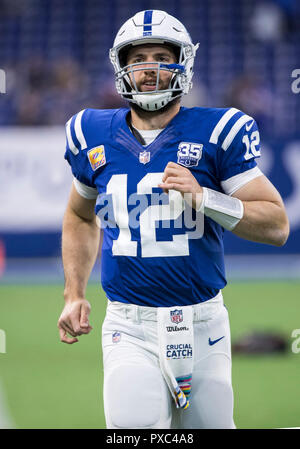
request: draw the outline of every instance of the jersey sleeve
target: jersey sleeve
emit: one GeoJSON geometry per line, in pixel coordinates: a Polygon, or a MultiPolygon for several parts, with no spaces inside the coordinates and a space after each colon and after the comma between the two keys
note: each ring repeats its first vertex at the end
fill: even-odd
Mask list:
{"type": "Polygon", "coordinates": [[[214,143],[218,143],[217,160],[220,183],[223,190],[226,194],[231,195],[241,187],[253,179],[263,174],[257,166],[256,159],[261,156],[260,135],[256,121],[250,116],[234,108],[230,108],[220,119],[215,128],[214,143]]]}
{"type": "MultiPolygon", "coordinates": [[[[82,110],[77,114],[70,118],[66,124],[66,149],[64,157],[68,162],[75,178],[82,184],[90,188],[95,188],[89,163],[87,156],[87,151],[88,145],[86,139],[86,129],[88,125],[86,118],[86,110],[82,110]]],[[[80,184],[76,183],[75,187],[80,184]]]]}

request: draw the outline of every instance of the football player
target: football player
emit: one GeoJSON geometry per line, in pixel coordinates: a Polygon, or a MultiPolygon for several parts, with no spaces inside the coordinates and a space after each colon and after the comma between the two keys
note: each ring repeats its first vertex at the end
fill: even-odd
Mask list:
{"type": "Polygon", "coordinates": [[[61,341],[70,344],[78,341],[78,336],[89,333],[92,328],[89,321],[91,307],[85,297],[86,286],[97,255],[100,236],[96,215],[100,220],[103,234],[101,283],[107,297],[107,310],[102,332],[104,375],[104,405],[107,428],[234,428],[230,330],[227,310],[223,303],[222,290],[226,284],[224,266],[223,233],[227,230],[245,239],[278,246],[283,245],[288,238],[289,226],[283,202],[277,190],[257,167],[256,158],[260,156],[260,136],[255,119],[235,108],[182,108],[179,101],[192,87],[193,65],[197,48],[182,23],[164,11],[148,10],[137,13],[124,24],[117,34],[109,57],[114,67],[117,92],[129,102],[129,107],[113,110],[83,109],[66,123],[67,146],[65,156],[72,169],[74,180],[63,223],[62,252],[65,276],[65,306],[58,322],[61,341]]]}

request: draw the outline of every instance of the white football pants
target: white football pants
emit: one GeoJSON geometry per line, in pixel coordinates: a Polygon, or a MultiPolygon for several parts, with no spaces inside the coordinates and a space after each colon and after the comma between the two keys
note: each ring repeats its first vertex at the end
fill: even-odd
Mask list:
{"type": "Polygon", "coordinates": [[[159,363],[156,314],[156,308],[131,305],[109,301],[102,331],[102,337],[104,372],[104,406],[107,429],[184,429],[235,428],[233,417],[233,395],[231,377],[231,347],[228,314],[220,291],[216,297],[208,301],[194,306],[194,342],[192,384],[189,407],[185,410],[177,408],[162,374],[159,363]]]}

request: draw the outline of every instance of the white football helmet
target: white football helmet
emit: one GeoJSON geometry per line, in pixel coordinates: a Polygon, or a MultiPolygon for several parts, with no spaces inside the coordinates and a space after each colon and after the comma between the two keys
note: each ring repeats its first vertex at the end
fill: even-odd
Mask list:
{"type": "Polygon", "coordinates": [[[167,103],[176,98],[188,93],[192,85],[193,67],[195,55],[199,44],[194,45],[191,40],[190,36],[183,24],[175,18],[163,11],[157,10],[147,10],[138,13],[134,16],[125,22],[118,32],[112,48],[109,54],[110,60],[114,67],[117,92],[125,99],[138,105],[145,110],[154,111],[164,107],[167,103]],[[175,50],[178,56],[178,60],[176,64],[167,64],[160,62],[154,62],[152,66],[157,73],[155,90],[147,92],[138,91],[134,77],[130,80],[129,73],[133,74],[136,71],[144,70],[143,63],[137,63],[126,65],[126,58],[128,50],[132,46],[150,43],[157,44],[167,44],[172,46],[175,50]],[[172,76],[169,84],[168,89],[158,90],[160,70],[165,70],[171,72],[172,76]]]}

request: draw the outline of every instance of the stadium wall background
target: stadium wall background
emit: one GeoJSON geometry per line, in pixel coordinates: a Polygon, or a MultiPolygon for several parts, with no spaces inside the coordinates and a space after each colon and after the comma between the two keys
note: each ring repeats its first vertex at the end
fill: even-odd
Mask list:
{"type": "MultiPolygon", "coordinates": [[[[56,257],[60,255],[60,240],[62,219],[70,189],[72,178],[71,172],[67,163],[64,159],[64,128],[55,126],[34,128],[9,127],[1,129],[0,168],[1,189],[0,194],[0,242],[7,256],[12,258],[41,257],[56,257]]],[[[296,135],[287,139],[273,139],[269,136],[264,136],[262,144],[262,156],[258,163],[263,172],[270,178],[281,194],[285,202],[291,225],[291,233],[288,241],[283,249],[245,241],[228,232],[225,235],[225,254],[300,254],[300,135],[296,135]]]]}

